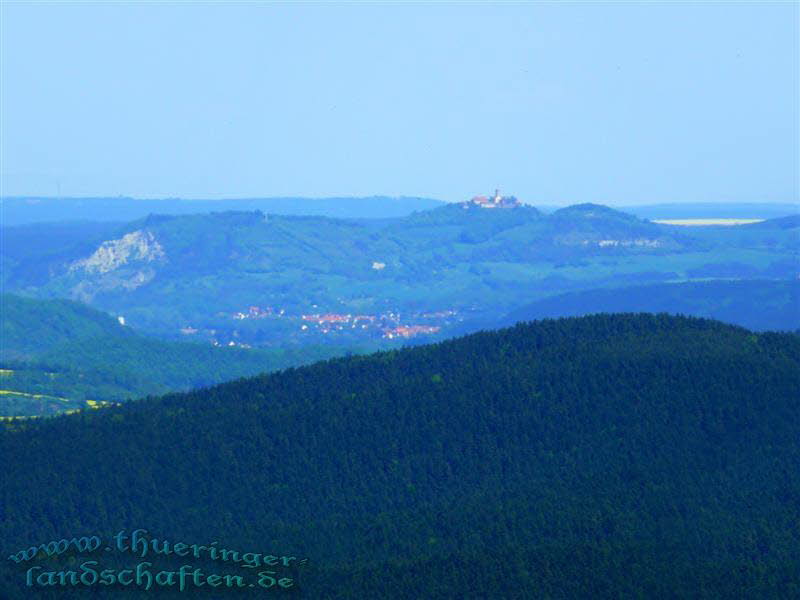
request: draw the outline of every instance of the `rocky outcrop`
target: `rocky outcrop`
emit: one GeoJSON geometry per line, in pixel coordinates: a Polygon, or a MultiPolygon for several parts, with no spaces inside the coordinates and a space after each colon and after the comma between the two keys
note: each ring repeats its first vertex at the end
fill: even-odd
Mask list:
{"type": "Polygon", "coordinates": [[[124,235],[122,238],[103,242],[99,248],[89,257],[74,262],[70,267],[70,271],[82,270],[88,273],[103,274],[113,271],[124,265],[134,262],[142,262],[149,263],[166,257],[165,252],[151,231],[138,230],[124,235]]]}

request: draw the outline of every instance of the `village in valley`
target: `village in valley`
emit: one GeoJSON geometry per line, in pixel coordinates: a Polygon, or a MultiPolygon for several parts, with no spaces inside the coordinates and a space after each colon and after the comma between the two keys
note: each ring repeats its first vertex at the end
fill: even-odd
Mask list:
{"type": "Polygon", "coordinates": [[[235,322],[250,323],[259,320],[267,320],[280,321],[284,332],[286,325],[297,336],[319,335],[335,337],[345,335],[361,340],[380,339],[392,340],[397,339],[407,339],[439,333],[443,327],[463,320],[458,311],[453,309],[408,314],[402,318],[399,312],[394,310],[387,310],[378,314],[360,314],[325,312],[312,312],[297,314],[289,314],[286,309],[269,306],[250,305],[245,309],[231,313],[221,313],[231,320],[232,328],[200,329],[190,326],[180,328],[180,333],[185,336],[209,336],[212,345],[246,348],[250,348],[254,345],[247,340],[248,336],[242,331],[244,327],[236,327],[235,322]]]}
{"type": "MultiPolygon", "coordinates": [[[[250,348],[270,343],[273,334],[267,333],[273,329],[298,340],[311,335],[317,335],[326,338],[347,338],[351,341],[384,340],[405,340],[435,335],[450,325],[463,321],[463,316],[458,310],[451,308],[426,312],[404,313],[402,320],[399,309],[385,310],[377,314],[361,314],[330,312],[320,312],[318,306],[312,304],[308,312],[254,304],[232,313],[217,313],[219,318],[233,321],[230,327],[218,324],[211,328],[203,328],[187,325],[179,329],[181,335],[207,339],[215,346],[250,348]],[[274,322],[261,327],[257,326],[253,321],[269,320],[274,322]],[[242,327],[236,327],[236,321],[242,322],[242,327]],[[253,328],[260,333],[254,335],[253,328]]],[[[479,195],[459,204],[465,209],[509,209],[523,206],[515,196],[503,196],[496,189],[494,194],[487,196],[479,195]]],[[[370,265],[373,270],[380,271],[386,268],[386,263],[376,260],[370,265]]]]}
{"type": "MultiPolygon", "coordinates": [[[[430,336],[438,333],[448,326],[463,320],[463,315],[453,308],[427,312],[405,313],[402,319],[399,310],[386,310],[377,314],[360,314],[329,312],[319,312],[317,305],[311,305],[309,312],[294,313],[282,308],[254,305],[232,313],[221,313],[217,316],[235,321],[248,322],[259,320],[280,321],[282,326],[277,328],[293,337],[315,335],[337,337],[347,336],[361,341],[382,339],[387,340],[399,340],[430,336]]],[[[199,329],[188,325],[180,329],[180,333],[185,336],[208,337],[214,346],[250,348],[256,345],[247,340],[250,336],[243,331],[243,327],[217,327],[213,329],[199,329]]],[[[479,195],[459,204],[465,209],[509,209],[523,206],[515,196],[503,196],[497,190],[490,196],[479,195]]],[[[385,262],[373,261],[371,265],[372,270],[381,271],[387,266],[385,262]]]]}

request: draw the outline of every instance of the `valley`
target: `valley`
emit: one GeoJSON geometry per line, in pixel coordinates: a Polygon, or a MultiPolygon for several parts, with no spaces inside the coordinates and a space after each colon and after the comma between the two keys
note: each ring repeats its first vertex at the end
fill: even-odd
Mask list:
{"type": "Polygon", "coordinates": [[[40,255],[28,256],[12,234],[3,255],[5,290],[29,296],[72,298],[122,318],[131,328],[166,339],[192,339],[215,345],[278,346],[288,343],[370,343],[391,338],[445,335],[469,322],[496,319],[524,303],[567,292],[634,285],[709,280],[793,279],[799,274],[795,246],[800,228],[790,217],[731,227],[661,225],[600,205],[576,205],[545,214],[532,207],[512,204],[491,211],[474,202],[442,206],[405,217],[375,221],[272,215],[256,212],[232,212],[179,216],[152,216],[116,228],[91,242],[63,243],[40,255]]]}
{"type": "MultiPolygon", "coordinates": [[[[73,301],[65,300],[39,300],[4,294],[0,296],[0,333],[2,340],[0,347],[0,389],[0,416],[12,418],[52,415],[82,409],[91,409],[146,396],[202,387],[243,376],[278,370],[328,358],[339,353],[333,348],[311,344],[281,348],[249,349],[167,341],[140,334],[111,316],[73,301]]],[[[354,353],[364,350],[354,346],[348,350],[354,353]]]]}
{"type": "Polygon", "coordinates": [[[663,312],[710,317],[756,329],[800,330],[798,244],[800,221],[790,216],[728,227],[663,225],[600,205],[577,205],[545,213],[498,194],[395,218],[342,220],[324,216],[269,215],[256,211],[182,215],[151,215],[128,224],[71,222],[4,227],[2,253],[3,295],[1,368],[15,371],[14,383],[0,399],[0,416],[12,418],[52,414],[218,383],[227,379],[296,366],[325,358],[428,343],[525,320],[606,312],[663,312]],[[150,355],[170,356],[170,360],[153,365],[150,355]]]}

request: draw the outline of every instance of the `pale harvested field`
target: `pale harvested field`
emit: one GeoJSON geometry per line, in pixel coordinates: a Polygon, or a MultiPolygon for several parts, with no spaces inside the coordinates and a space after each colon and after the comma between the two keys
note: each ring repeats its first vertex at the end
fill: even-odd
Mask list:
{"type": "Polygon", "coordinates": [[[653,220],[653,222],[661,224],[688,226],[709,226],[713,225],[722,226],[727,226],[758,223],[766,219],[754,218],[702,218],[700,219],[663,219],[653,220]]]}

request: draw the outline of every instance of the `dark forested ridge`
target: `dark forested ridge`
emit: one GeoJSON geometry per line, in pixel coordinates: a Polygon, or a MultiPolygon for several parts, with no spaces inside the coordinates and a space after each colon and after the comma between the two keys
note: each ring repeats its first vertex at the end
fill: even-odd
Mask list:
{"type": "MultiPolygon", "coordinates": [[[[625,314],[539,321],[417,348],[333,360],[193,392],[148,399],[112,408],[20,424],[0,434],[3,468],[0,534],[2,557],[33,544],[87,534],[110,536],[123,529],[147,528],[153,537],[203,544],[215,539],[228,548],[309,558],[308,564],[289,570],[299,583],[294,593],[303,598],[735,598],[798,597],[800,584],[800,336],[786,333],[758,333],[713,321],[663,315],[625,314]]],[[[0,583],[4,599],[84,597],[69,587],[31,597],[23,579],[27,566],[4,560],[0,583]]],[[[107,598],[147,597],[145,593],[94,587],[89,594],[107,598]]],[[[217,571],[252,575],[252,571],[227,565],[217,571]]],[[[195,597],[176,592],[155,597],[195,597]]],[[[226,589],[214,597],[240,596],[226,589]]],[[[57,567],[77,566],[62,557],[57,567]]],[[[150,557],[156,567],[168,557],[150,557]]]]}
{"type": "Polygon", "coordinates": [[[674,283],[572,292],[536,301],[513,311],[500,321],[500,325],[508,326],[517,322],[537,319],[587,315],[596,313],[643,312],[680,314],[710,318],[759,331],[773,330],[788,331],[800,330],[800,280],[742,280],[738,281],[709,281],[674,283]]]}

